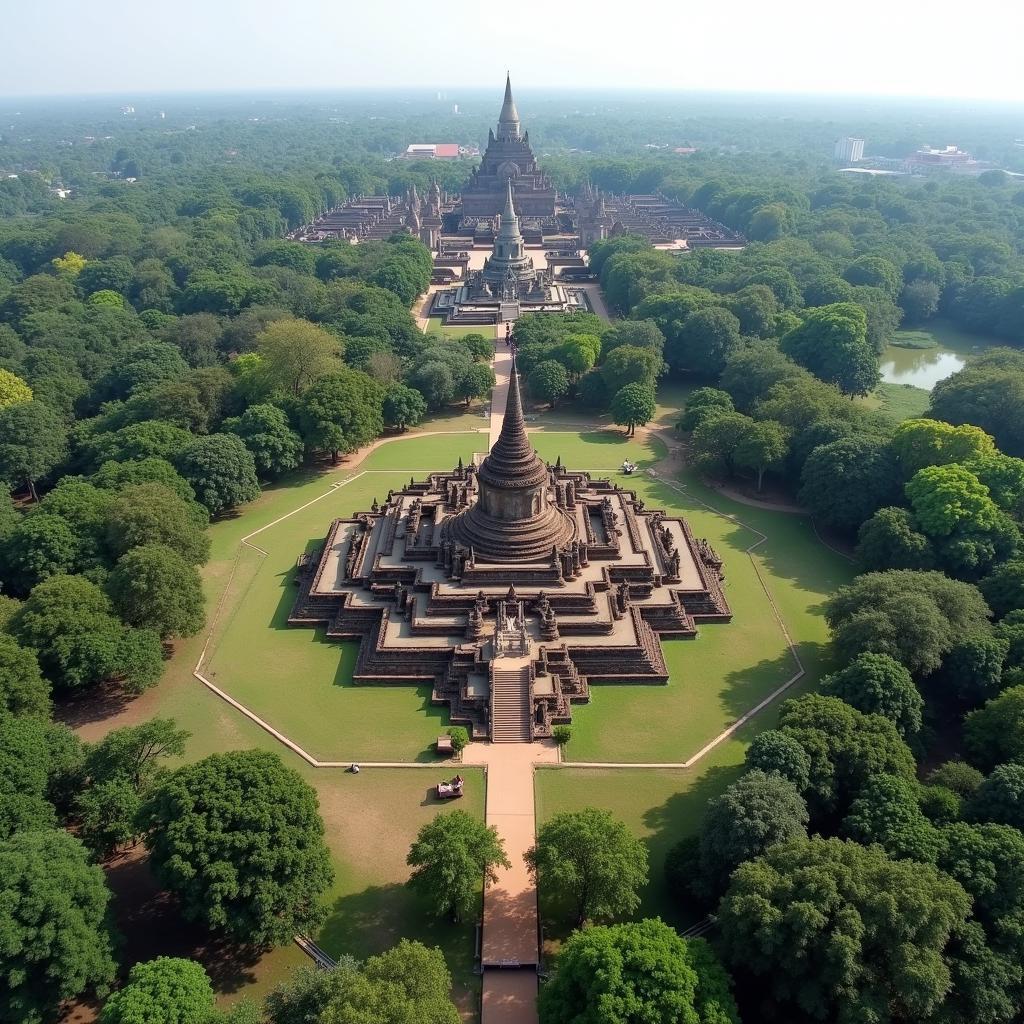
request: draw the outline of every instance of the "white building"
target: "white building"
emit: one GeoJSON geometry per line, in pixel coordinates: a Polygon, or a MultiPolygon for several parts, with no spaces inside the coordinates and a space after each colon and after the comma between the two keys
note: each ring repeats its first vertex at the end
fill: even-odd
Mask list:
{"type": "Polygon", "coordinates": [[[849,137],[843,137],[836,141],[834,149],[834,160],[839,163],[855,163],[863,159],[864,151],[864,139],[849,137]]]}

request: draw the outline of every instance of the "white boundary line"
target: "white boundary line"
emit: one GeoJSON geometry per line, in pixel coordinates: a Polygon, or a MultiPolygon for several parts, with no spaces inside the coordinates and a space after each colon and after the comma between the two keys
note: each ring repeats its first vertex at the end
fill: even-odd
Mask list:
{"type": "MultiPolygon", "coordinates": [[[[687,487],[659,476],[653,469],[647,469],[648,476],[688,497],[713,513],[753,533],[758,539],[745,550],[782,633],[798,671],[684,762],[623,762],[565,761],[561,759],[554,765],[559,768],[668,769],[689,769],[787,691],[805,675],[806,671],[786,626],[785,622],[754,557],[753,551],[769,539],[767,534],[743,522],[735,515],[724,512],[688,491],[687,487]]],[[[269,553],[255,544],[250,543],[250,539],[327,497],[348,484],[370,474],[418,472],[422,470],[391,469],[387,470],[363,470],[330,485],[327,491],[241,538],[233,564],[199,658],[192,674],[212,692],[315,768],[347,768],[352,760],[322,761],[314,757],[293,741],[210,681],[201,671],[216,627],[219,622],[230,586],[234,579],[242,547],[249,547],[267,558],[269,553]]],[[[437,768],[438,762],[388,761],[358,761],[361,767],[437,768]]],[[[399,437],[388,440],[403,440],[399,437]]]]}

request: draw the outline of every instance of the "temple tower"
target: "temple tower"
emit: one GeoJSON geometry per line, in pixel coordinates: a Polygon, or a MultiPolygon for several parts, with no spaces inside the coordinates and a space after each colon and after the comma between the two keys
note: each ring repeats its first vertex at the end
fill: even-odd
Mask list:
{"type": "Polygon", "coordinates": [[[521,136],[521,129],[519,115],[512,94],[509,74],[507,73],[503,104],[499,116],[497,138],[503,141],[518,141],[521,136]]]}
{"type": "Polygon", "coordinates": [[[446,522],[447,538],[473,549],[479,560],[500,563],[518,563],[550,559],[552,547],[559,548],[572,540],[576,533],[575,519],[557,507],[552,497],[549,471],[529,443],[523,413],[518,374],[513,364],[505,415],[500,435],[476,474],[479,495],[475,504],[446,522]]]}
{"type": "Polygon", "coordinates": [[[512,182],[509,178],[506,183],[506,197],[505,206],[500,218],[500,225],[494,243],[491,255],[485,262],[482,272],[483,279],[493,285],[513,284],[517,293],[520,286],[531,284],[537,277],[532,258],[526,255],[525,246],[513,200],[512,182]]]}

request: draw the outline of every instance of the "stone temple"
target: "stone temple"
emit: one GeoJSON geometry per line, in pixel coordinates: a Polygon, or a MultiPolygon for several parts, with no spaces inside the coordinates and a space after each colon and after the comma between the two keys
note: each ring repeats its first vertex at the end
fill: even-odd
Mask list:
{"type": "Polygon", "coordinates": [[[513,366],[506,411],[500,434],[487,456],[410,484],[353,518],[333,520],[321,550],[298,559],[298,595],[288,622],[296,626],[326,626],[327,637],[361,641],[353,680],[359,685],[430,684],[433,703],[449,705],[452,722],[466,725],[474,737],[515,743],[550,736],[553,725],[571,721],[571,704],[590,700],[590,682],[665,683],[669,680],[659,637],[695,638],[698,623],[730,621],[721,560],[706,541],[696,539],[685,521],[645,507],[635,494],[612,483],[542,461],[528,442],[517,375],[513,366]]]}

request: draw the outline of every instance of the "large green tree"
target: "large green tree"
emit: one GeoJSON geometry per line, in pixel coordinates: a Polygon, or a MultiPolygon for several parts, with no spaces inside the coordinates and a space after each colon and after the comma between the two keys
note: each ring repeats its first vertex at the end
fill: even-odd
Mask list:
{"type": "Polygon", "coordinates": [[[214,434],[196,439],[178,456],[176,464],[182,475],[194,490],[198,500],[213,516],[256,499],[260,493],[254,458],[241,439],[233,434],[214,434]]]}
{"type": "Polygon", "coordinates": [[[656,918],[612,926],[595,926],[574,933],[562,947],[553,979],[541,989],[538,1007],[541,1024],[634,1024],[638,1022],[676,1022],[688,1024],[739,1024],[739,1017],[730,989],[730,979],[703,939],[682,939],[676,931],[656,918]]]}
{"type": "Polygon", "coordinates": [[[812,810],[817,816],[826,818],[837,811],[841,812],[860,791],[871,776],[878,773],[886,773],[913,779],[915,768],[913,756],[890,721],[877,714],[864,714],[836,697],[809,694],[785,702],[779,712],[778,729],[801,745],[811,761],[809,783],[805,795],[812,810]]]}
{"type": "Polygon", "coordinates": [[[288,318],[271,321],[257,340],[257,347],[261,360],[261,370],[271,385],[286,394],[299,395],[320,378],[339,370],[342,345],[340,339],[323,328],[305,320],[288,318]]]}
{"type": "Polygon", "coordinates": [[[536,845],[527,852],[527,863],[539,886],[543,898],[555,904],[562,900],[568,901],[577,927],[588,921],[612,918],[632,912],[639,906],[639,890],[647,882],[647,855],[644,844],[608,812],[594,808],[585,808],[576,812],[564,812],[553,817],[538,830],[536,845]]]}
{"type": "Polygon", "coordinates": [[[127,486],[117,494],[109,513],[107,533],[107,543],[115,556],[121,556],[137,546],[156,544],[166,545],[193,564],[204,563],[208,557],[210,540],[204,531],[210,516],[205,508],[194,501],[184,498],[162,483],[150,482],[127,486]]]}
{"type": "Polygon", "coordinates": [[[51,472],[67,455],[67,429],[60,415],[49,406],[36,399],[0,408],[0,479],[17,486],[27,486],[33,500],[37,498],[36,483],[51,472]]]}
{"type": "Polygon", "coordinates": [[[104,996],[115,973],[111,919],[108,910],[109,892],[101,869],[90,863],[83,845],[64,831],[26,831],[0,844],[0,1020],[8,1024],[45,1024],[56,1019],[61,1002],[91,991],[104,996]]]}
{"type": "Polygon", "coordinates": [[[842,1024],[928,1019],[940,1006],[952,987],[946,949],[954,930],[966,921],[971,899],[959,884],[929,865],[890,860],[881,848],[817,837],[773,846],[761,857],[737,868],[717,915],[726,963],[756,979],[780,1019],[830,1020],[842,1024]]]}
{"type": "Polygon", "coordinates": [[[214,994],[211,982],[202,965],[193,961],[174,957],[161,956],[153,960],[139,963],[132,967],[126,985],[111,996],[104,1005],[99,1018],[99,1024],[214,1024],[214,994]]]}
{"type": "Polygon", "coordinates": [[[407,857],[407,864],[413,868],[409,883],[428,902],[437,916],[450,916],[457,921],[471,912],[477,901],[481,879],[487,884],[497,881],[497,867],[511,867],[502,842],[495,830],[462,810],[438,815],[420,829],[407,857]]]}
{"type": "Polygon", "coordinates": [[[916,736],[921,727],[924,702],[909,672],[900,662],[885,654],[863,653],[856,658],[845,668],[822,679],[820,689],[823,694],[840,698],[866,714],[879,714],[891,721],[904,738],[916,736]]]}
{"type": "Polygon", "coordinates": [[[108,589],[115,608],[123,620],[131,625],[154,629],[165,639],[172,636],[192,636],[205,625],[204,600],[200,576],[194,565],[169,547],[158,543],[134,548],[124,555],[110,576],[108,589]]]}
{"type": "Polygon", "coordinates": [[[914,780],[879,773],[870,778],[852,803],[843,823],[843,831],[849,837],[865,844],[879,843],[892,858],[934,862],[940,845],[939,833],[922,812],[918,785],[914,780]]]}
{"type": "Polygon", "coordinates": [[[779,344],[783,352],[826,382],[834,384],[844,393],[850,395],[863,395],[869,393],[879,382],[877,355],[867,337],[867,318],[863,309],[855,303],[838,303],[812,309],[801,324],[785,335],[779,344]]]}
{"type": "Polygon", "coordinates": [[[984,706],[969,713],[964,721],[964,740],[973,763],[983,768],[990,768],[1002,762],[1020,762],[1024,757],[1024,685],[1008,688],[987,702],[984,706]]]}
{"type": "Polygon", "coordinates": [[[32,649],[20,646],[12,637],[0,631],[0,717],[9,714],[16,716],[29,715],[46,717],[50,711],[50,687],[41,674],[37,657],[32,649]]]}
{"type": "Polygon", "coordinates": [[[293,770],[285,767],[278,756],[256,750],[214,755],[170,773],[153,789],[142,808],[141,818],[156,877],[181,900],[184,915],[238,940],[261,946],[289,941],[295,933],[315,930],[327,915],[322,900],[334,877],[314,790],[293,770]]]}
{"type": "Polygon", "coordinates": [[[939,572],[891,571],[862,574],[852,583],[837,590],[825,604],[825,616],[831,629],[834,647],[844,659],[850,660],[865,652],[888,654],[906,666],[912,674],[924,676],[938,668],[943,658],[962,637],[989,632],[988,609],[977,589],[969,584],[949,579],[939,572]]]}
{"type": "Polygon", "coordinates": [[[393,948],[371,957],[361,966],[352,961],[344,961],[333,971],[318,971],[312,968],[300,969],[268,995],[265,1006],[268,1024],[310,1024],[313,1020],[325,1024],[459,1024],[461,1017],[450,997],[451,978],[441,951],[404,938],[393,948]]]}
{"type": "Polygon", "coordinates": [[[806,836],[808,817],[807,806],[794,784],[776,772],[767,774],[759,770],[751,770],[708,802],[700,835],[699,860],[701,875],[701,888],[710,896],[717,896],[722,892],[733,870],[741,863],[757,856],[773,844],[806,836]]]}
{"type": "Polygon", "coordinates": [[[642,382],[634,382],[626,385],[617,391],[612,399],[610,408],[613,420],[616,424],[626,426],[628,435],[633,436],[637,425],[644,425],[654,417],[656,409],[656,401],[654,387],[642,382]]]}
{"type": "Polygon", "coordinates": [[[388,386],[382,405],[382,413],[385,426],[396,428],[403,433],[408,427],[417,425],[426,414],[427,408],[425,400],[418,390],[396,381],[388,386]]]}
{"type": "Polygon", "coordinates": [[[568,393],[570,384],[568,373],[562,364],[552,359],[543,361],[532,370],[526,380],[526,387],[531,397],[539,401],[546,402],[552,407],[563,397],[568,393]]]}
{"type": "Polygon", "coordinates": [[[248,407],[240,417],[225,420],[222,426],[225,431],[238,435],[253,456],[258,477],[273,479],[300,465],[303,451],[302,440],[290,426],[283,410],[271,404],[256,404],[248,407]]]}
{"type": "Polygon", "coordinates": [[[349,453],[368,443],[383,431],[382,410],[384,391],[380,384],[365,374],[358,371],[349,370],[322,377],[303,394],[297,408],[300,431],[308,448],[329,452],[333,463],[337,462],[339,455],[349,453]]]}

